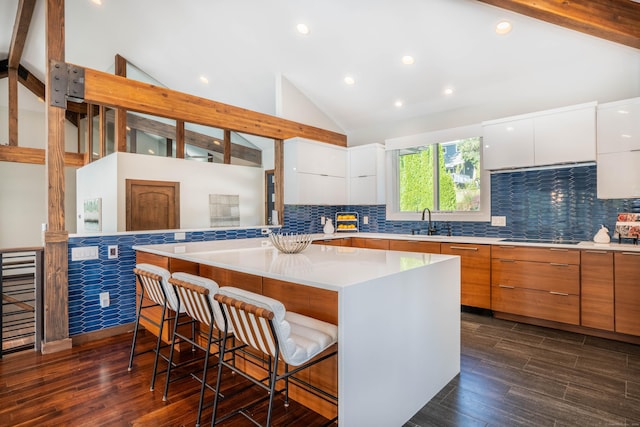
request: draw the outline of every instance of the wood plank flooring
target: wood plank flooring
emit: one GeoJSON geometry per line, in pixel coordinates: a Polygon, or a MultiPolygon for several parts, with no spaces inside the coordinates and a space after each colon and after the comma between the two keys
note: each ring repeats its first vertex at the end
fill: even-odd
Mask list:
{"type": "Polygon", "coordinates": [[[404,427],[447,426],[640,426],[640,346],[550,329],[500,320],[468,313],[462,313],[461,332],[461,374],[452,381],[408,422],[404,427]]]}
{"type": "MultiPolygon", "coordinates": [[[[445,426],[640,426],[640,346],[495,319],[477,314],[462,313],[461,354],[461,373],[407,423],[404,427],[445,426]]],[[[0,362],[0,426],[187,426],[195,424],[199,385],[195,380],[188,378],[172,383],[168,402],[161,401],[164,376],[159,376],[154,393],[149,391],[152,353],[137,357],[133,372],[127,371],[131,334],[124,334],[46,356],[31,351],[7,355],[0,362]]],[[[293,402],[288,409],[277,403],[274,425],[318,426],[327,420],[293,402]]],[[[226,426],[252,425],[239,416],[222,424],[226,426]]],[[[210,407],[203,412],[203,426],[210,423],[211,411],[210,407]]],[[[142,336],[143,345],[152,345],[153,336],[142,336]]],[[[264,405],[255,411],[259,418],[265,416],[264,405]]]]}

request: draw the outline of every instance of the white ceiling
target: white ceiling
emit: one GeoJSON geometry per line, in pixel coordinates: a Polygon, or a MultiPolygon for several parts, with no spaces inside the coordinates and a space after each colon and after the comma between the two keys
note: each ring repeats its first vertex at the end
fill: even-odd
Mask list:
{"type": "MultiPolygon", "coordinates": [[[[349,145],[383,141],[387,138],[469,124],[501,117],[595,100],[602,102],[640,96],[640,50],[562,28],[472,0],[188,0],[103,0],[100,7],[88,0],[66,0],[66,62],[112,72],[115,54],[120,54],[169,88],[269,114],[276,115],[276,81],[281,75],[296,86],[348,136],[349,145]],[[509,19],[515,28],[506,36],[498,36],[493,29],[500,19],[509,19]],[[312,32],[306,36],[299,35],[294,27],[304,21],[312,32]],[[415,64],[408,66],[401,64],[402,55],[413,55],[415,64]],[[351,87],[342,81],[348,73],[357,80],[351,87]],[[442,94],[446,86],[454,89],[452,96],[442,94]],[[393,105],[398,98],[405,104],[400,109],[393,105]],[[209,84],[201,83],[200,76],[207,76],[209,84]]],[[[37,4],[21,63],[44,81],[45,58],[44,39],[44,0],[37,4]]],[[[0,59],[8,54],[18,0],[0,1],[0,59]]]]}

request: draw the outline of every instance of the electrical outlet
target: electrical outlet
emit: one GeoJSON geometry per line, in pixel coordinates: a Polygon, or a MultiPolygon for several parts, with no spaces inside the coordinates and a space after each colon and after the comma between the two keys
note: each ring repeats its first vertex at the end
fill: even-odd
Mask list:
{"type": "Polygon", "coordinates": [[[321,216],[320,219],[320,223],[321,225],[325,225],[326,221],[326,220],[325,216],[321,216]]]}
{"type": "Polygon", "coordinates": [[[109,307],[110,303],[110,297],[109,292],[103,292],[99,294],[99,296],[100,306],[103,308],[109,307]]]}
{"type": "Polygon", "coordinates": [[[491,219],[491,225],[494,226],[506,226],[506,216],[492,216],[491,219]]]}
{"type": "Polygon", "coordinates": [[[178,232],[174,233],[174,239],[177,240],[185,240],[186,238],[186,233],[184,232],[178,232]]]}
{"type": "Polygon", "coordinates": [[[108,248],[108,259],[117,259],[118,257],[118,245],[109,245],[108,248]]]}
{"type": "Polygon", "coordinates": [[[369,218],[368,216],[364,216],[363,219],[363,224],[365,225],[369,224],[369,218]]]}
{"type": "Polygon", "coordinates": [[[264,235],[268,235],[270,232],[271,231],[267,228],[262,228],[261,230],[261,234],[264,235]]]}

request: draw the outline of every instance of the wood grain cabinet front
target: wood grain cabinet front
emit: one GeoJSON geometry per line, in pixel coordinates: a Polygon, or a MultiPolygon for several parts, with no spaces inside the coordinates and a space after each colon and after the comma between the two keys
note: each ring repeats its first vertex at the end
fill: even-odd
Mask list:
{"type": "Polygon", "coordinates": [[[351,247],[375,249],[389,250],[389,239],[368,238],[356,237],[351,237],[351,247]]]}
{"type": "Polygon", "coordinates": [[[640,252],[616,252],[614,257],[615,285],[615,331],[619,333],[640,336],[640,279],[640,252]]]}
{"type": "Polygon", "coordinates": [[[491,307],[495,311],[575,325],[580,325],[580,251],[562,248],[547,248],[495,245],[492,249],[491,280],[492,284],[491,307]]]}
{"type": "Polygon", "coordinates": [[[581,326],[610,331],[614,331],[614,255],[612,251],[598,250],[583,250],[581,254],[581,292],[580,296],[581,304],[581,326]]]}
{"type": "Polygon", "coordinates": [[[441,243],[441,254],[457,255],[461,257],[461,304],[467,306],[489,309],[491,308],[491,245],[441,243]]]}

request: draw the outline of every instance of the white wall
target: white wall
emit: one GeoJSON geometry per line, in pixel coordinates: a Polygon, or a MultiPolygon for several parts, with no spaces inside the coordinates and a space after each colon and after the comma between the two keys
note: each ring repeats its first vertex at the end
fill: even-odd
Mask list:
{"type": "MultiPolygon", "coordinates": [[[[264,224],[264,170],[260,168],[202,162],[130,153],[115,153],[79,169],[77,173],[77,200],[76,205],[81,213],[83,200],[98,197],[102,198],[102,232],[126,231],[126,179],[174,181],[180,182],[180,229],[194,229],[209,228],[209,194],[238,194],[240,198],[240,226],[251,226],[264,224]]],[[[83,232],[82,221],[78,221],[78,234],[83,232]]]]}

